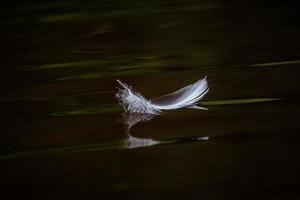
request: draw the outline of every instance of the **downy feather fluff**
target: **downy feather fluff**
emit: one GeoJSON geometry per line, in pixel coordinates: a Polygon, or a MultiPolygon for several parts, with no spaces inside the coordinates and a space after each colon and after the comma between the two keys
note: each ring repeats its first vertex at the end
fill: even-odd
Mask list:
{"type": "Polygon", "coordinates": [[[187,108],[202,109],[206,110],[206,108],[200,107],[196,105],[204,96],[209,90],[206,78],[199,80],[193,84],[188,85],[172,93],[150,100],[146,99],[139,93],[133,90],[132,87],[118,80],[117,81],[123,88],[118,88],[119,90],[116,95],[121,105],[122,105],[126,112],[135,113],[142,113],[159,114],[163,110],[170,110],[177,109],[185,107],[187,108]]]}

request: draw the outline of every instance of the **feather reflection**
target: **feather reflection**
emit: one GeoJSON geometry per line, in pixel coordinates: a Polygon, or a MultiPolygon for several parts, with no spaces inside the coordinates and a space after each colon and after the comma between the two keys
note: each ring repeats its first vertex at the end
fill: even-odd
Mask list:
{"type": "Polygon", "coordinates": [[[123,123],[125,127],[125,135],[126,139],[124,141],[124,146],[122,147],[129,149],[147,147],[157,145],[165,145],[170,144],[187,143],[201,141],[206,141],[210,139],[210,137],[208,136],[196,137],[190,137],[174,138],[167,140],[160,141],[154,140],[151,138],[141,138],[135,137],[131,135],[130,131],[132,127],[140,122],[148,121],[152,119],[158,115],[146,113],[124,113],[123,116],[123,123]]]}
{"type": "Polygon", "coordinates": [[[160,141],[153,140],[152,138],[141,138],[135,137],[130,134],[130,129],[135,125],[140,122],[144,121],[148,121],[154,118],[157,115],[146,113],[124,113],[123,116],[123,122],[125,126],[125,130],[126,138],[124,142],[124,148],[129,148],[129,149],[145,147],[156,145],[160,143],[160,141]]]}

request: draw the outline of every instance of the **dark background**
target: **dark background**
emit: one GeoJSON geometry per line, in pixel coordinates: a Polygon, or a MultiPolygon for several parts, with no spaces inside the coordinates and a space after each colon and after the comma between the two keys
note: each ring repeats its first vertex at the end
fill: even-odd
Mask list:
{"type": "Polygon", "coordinates": [[[183,1],[174,0],[160,1],[55,1],[9,1],[1,6],[0,49],[1,53],[0,66],[0,146],[0,185],[2,198],[11,199],[196,199],[299,199],[299,152],[299,100],[300,51],[299,6],[297,1],[223,1],[219,0],[183,1]],[[123,144],[126,139],[123,112],[114,96],[117,90],[115,79],[120,79],[131,85],[148,98],[168,93],[204,77],[207,74],[210,90],[202,102],[208,111],[183,109],[169,112],[134,126],[131,130],[132,135],[139,138],[151,138],[162,143],[151,147],[128,149],[123,144]],[[193,138],[209,136],[209,141],[197,141],[193,138]]]}

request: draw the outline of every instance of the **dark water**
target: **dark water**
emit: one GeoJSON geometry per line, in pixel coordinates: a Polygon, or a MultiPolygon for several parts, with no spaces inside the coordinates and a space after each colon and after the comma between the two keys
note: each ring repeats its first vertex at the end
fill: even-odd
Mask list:
{"type": "Polygon", "coordinates": [[[300,199],[299,130],[300,52],[299,7],[295,1],[220,1],[216,0],[194,1],[176,1],[92,1],[87,2],[73,1],[51,1],[40,3],[27,1],[21,3],[11,2],[2,8],[1,29],[1,92],[0,177],[1,198],[8,199],[225,199],[300,199]],[[170,92],[205,76],[207,74],[210,91],[203,100],[203,106],[208,107],[209,111],[184,109],[167,112],[159,116],[135,115],[125,115],[114,96],[116,92],[116,78],[120,79],[132,85],[144,95],[150,98],[170,92]]]}

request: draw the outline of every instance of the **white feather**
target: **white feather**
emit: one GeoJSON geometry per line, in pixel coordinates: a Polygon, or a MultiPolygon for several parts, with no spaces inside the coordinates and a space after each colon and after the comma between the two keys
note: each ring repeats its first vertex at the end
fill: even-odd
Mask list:
{"type": "Polygon", "coordinates": [[[204,96],[209,90],[206,78],[199,80],[193,84],[184,87],[170,94],[159,97],[152,100],[148,100],[139,93],[133,90],[132,87],[118,80],[117,81],[122,87],[115,96],[119,99],[120,103],[127,112],[136,113],[142,113],[159,114],[163,110],[171,110],[185,107],[189,108],[202,109],[207,109],[196,105],[204,96]]]}

